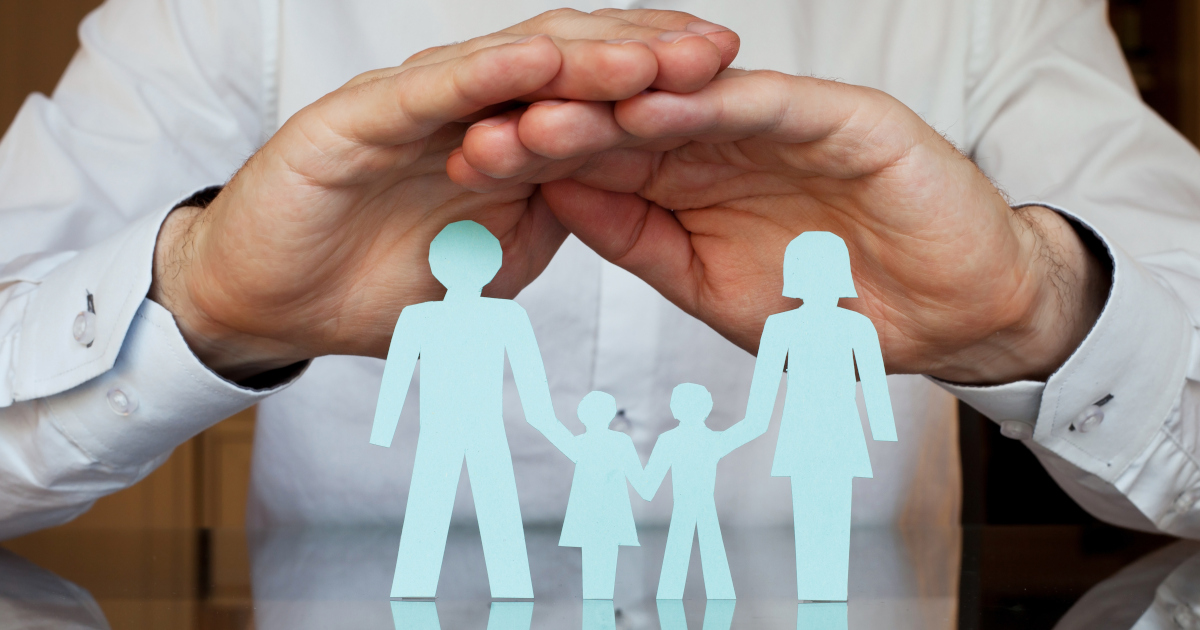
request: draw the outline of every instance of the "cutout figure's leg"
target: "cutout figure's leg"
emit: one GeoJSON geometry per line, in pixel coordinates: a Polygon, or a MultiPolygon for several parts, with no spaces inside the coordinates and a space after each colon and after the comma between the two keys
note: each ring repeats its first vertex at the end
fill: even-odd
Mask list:
{"type": "Polygon", "coordinates": [[[702,509],[697,519],[697,533],[707,600],[731,600],[736,598],[722,535],[716,510],[715,503],[711,502],[702,509]]]}
{"type": "Polygon", "coordinates": [[[466,463],[472,491],[492,596],[494,598],[533,598],[530,571],[512,461],[506,443],[501,442],[498,447],[489,451],[471,449],[467,454],[466,463]]]}
{"type": "Polygon", "coordinates": [[[533,606],[533,602],[491,602],[487,630],[529,630],[531,625],[533,606]]]}
{"type": "Polygon", "coordinates": [[[843,602],[836,603],[798,603],[797,630],[848,630],[848,613],[847,604],[843,602]]]}
{"type": "Polygon", "coordinates": [[[684,593],[687,571],[689,563],[693,537],[697,521],[692,514],[673,512],[669,528],[657,595],[657,599],[681,599],[684,593]]]}
{"type": "Polygon", "coordinates": [[[582,595],[584,600],[612,600],[614,591],[619,546],[615,545],[599,545],[586,546],[582,548],[582,595]]]}
{"type": "Polygon", "coordinates": [[[703,630],[730,630],[736,605],[736,601],[732,599],[715,599],[707,602],[705,612],[703,626],[703,630]]]}
{"type": "Polygon", "coordinates": [[[682,600],[680,599],[659,599],[656,601],[661,630],[687,630],[686,618],[682,600]]]}
{"type": "Polygon", "coordinates": [[[797,564],[797,595],[799,600],[814,601],[847,601],[852,490],[852,478],[829,482],[792,478],[797,564]]]}
{"type": "Polygon", "coordinates": [[[616,630],[614,606],[612,600],[589,600],[585,599],[582,604],[582,630],[616,630]]]}
{"type": "Polygon", "coordinates": [[[426,440],[418,443],[403,525],[391,597],[435,597],[456,491],[462,468],[463,458],[462,452],[442,443],[426,440]]]}
{"type": "Polygon", "coordinates": [[[435,603],[430,601],[391,601],[391,608],[395,630],[440,630],[440,624],[435,603]]]}

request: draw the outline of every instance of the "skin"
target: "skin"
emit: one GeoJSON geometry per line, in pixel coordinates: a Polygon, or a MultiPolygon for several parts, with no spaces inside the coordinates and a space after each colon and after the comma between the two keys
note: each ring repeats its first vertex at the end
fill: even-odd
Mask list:
{"type": "Polygon", "coordinates": [[[442,297],[424,259],[428,241],[454,219],[474,218],[498,236],[505,250],[504,268],[484,294],[510,298],[541,272],[570,230],[606,258],[640,276],[676,304],[753,353],[767,316],[798,305],[781,294],[783,248],[802,230],[833,230],[849,245],[860,298],[841,304],[868,315],[877,326],[888,372],[929,374],[965,384],[1047,378],[1077,347],[1098,316],[1109,284],[1102,267],[1058,214],[1043,208],[1014,209],[973,164],[897,100],[871,89],[776,73],[723,70],[737,53],[737,35],[689,15],[674,12],[605,10],[589,15],[566,11],[551,12],[498,34],[418,54],[398,68],[369,72],[297,114],[250,160],[208,210],[182,209],[171,214],[160,235],[151,297],[172,311],[192,349],[212,368],[234,380],[325,353],[384,356],[392,325],[404,305],[442,297]],[[533,32],[549,35],[513,44],[533,32]]]}
{"type": "Polygon", "coordinates": [[[783,248],[801,231],[826,230],[842,236],[849,246],[859,299],[845,299],[841,305],[869,316],[878,330],[888,372],[929,374],[951,381],[984,384],[1048,378],[1079,345],[1099,316],[1110,283],[1103,267],[1060,215],[1044,207],[1010,208],[1003,195],[975,165],[903,104],[878,90],[777,73],[727,70],[705,88],[691,94],[647,93],[613,105],[575,102],[530,107],[518,120],[471,129],[450,171],[465,185],[484,191],[511,179],[537,180],[577,158],[562,141],[569,129],[591,138],[587,160],[563,179],[541,185],[541,193],[560,222],[602,256],[642,278],[676,304],[745,349],[754,353],[768,315],[797,307],[800,302],[781,296],[783,248]],[[493,158],[515,140],[540,159],[516,169],[493,158]]]}
{"type": "Polygon", "coordinates": [[[200,360],[233,381],[324,354],[385,356],[394,323],[404,305],[441,298],[444,291],[428,271],[427,248],[434,235],[450,221],[476,219],[500,239],[504,250],[504,266],[484,294],[511,298],[542,271],[567,234],[531,183],[513,182],[482,193],[469,192],[449,179],[445,167],[448,155],[460,145],[467,123],[530,100],[545,98],[620,100],[653,86],[687,92],[703,86],[736,55],[737,37],[725,29],[702,35],[708,26],[693,16],[671,12],[631,13],[629,19],[564,10],[550,12],[492,35],[419,53],[399,67],[366,73],[297,113],[251,158],[207,209],[183,208],[171,214],[159,234],[150,297],[173,312],[183,335],[200,360]]]}

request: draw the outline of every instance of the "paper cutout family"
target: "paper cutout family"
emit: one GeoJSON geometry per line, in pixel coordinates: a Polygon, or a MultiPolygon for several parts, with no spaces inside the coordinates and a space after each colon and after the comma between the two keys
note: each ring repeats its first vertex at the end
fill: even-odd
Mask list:
{"type": "Polygon", "coordinates": [[[639,545],[626,482],[648,501],[671,469],[674,501],[657,599],[681,599],[694,535],[698,537],[707,599],[733,599],[735,595],[713,496],[719,459],[767,431],[784,368],[788,370],[786,397],[771,476],[791,476],[796,544],[798,600],[839,601],[847,600],[852,478],[873,476],[856,402],[856,365],[874,440],[897,440],[877,331],[866,316],[838,307],[839,298],[856,298],[845,241],[829,232],[803,232],[785,248],[783,296],[803,299],[801,307],[768,317],[760,343],[745,418],[725,431],[712,431],[704,423],[714,403],[704,386],[685,383],[674,388],[669,407],[680,425],[660,435],[644,469],[629,435],[608,428],[617,411],[615,398],[598,390],[585,396],[577,410],[586,431],[575,437],[555,416],[540,352],[527,313],[515,301],[480,297],[501,266],[503,252],[497,239],[477,222],[461,221],[448,225],[431,241],[429,259],[433,274],[447,289],[444,299],[407,306],[400,315],[390,345],[370,440],[373,445],[390,446],[418,359],[422,367],[419,387],[420,427],[391,596],[399,598],[435,597],[458,480],[465,459],[493,598],[532,599],[533,593],[513,468],[502,416],[503,357],[507,354],[527,421],[576,465],[559,545],[581,548],[584,599],[612,599],[619,546],[639,545]]]}

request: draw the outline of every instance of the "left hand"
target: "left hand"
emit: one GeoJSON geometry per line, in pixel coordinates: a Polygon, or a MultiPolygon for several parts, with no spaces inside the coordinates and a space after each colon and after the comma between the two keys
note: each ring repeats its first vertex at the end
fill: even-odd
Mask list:
{"type": "MultiPolygon", "coordinates": [[[[645,93],[613,106],[582,101],[528,108],[512,133],[532,155],[565,160],[532,181],[572,177],[543,184],[541,191],[561,223],[602,256],[636,274],[676,304],[748,351],[755,351],[767,316],[796,306],[781,295],[783,249],[800,231],[825,230],[839,234],[849,246],[859,298],[842,304],[870,316],[879,331],[885,362],[892,373],[922,373],[969,384],[1047,378],[1076,348],[1099,316],[1110,279],[1064,219],[1046,207],[1013,208],[975,165],[898,100],[873,89],[775,73],[730,70],[694,94],[645,93]],[[562,137],[592,137],[594,155],[564,154],[562,137]]],[[[458,160],[496,177],[498,170],[487,158],[502,153],[488,143],[488,134],[468,134],[458,160]]]]}

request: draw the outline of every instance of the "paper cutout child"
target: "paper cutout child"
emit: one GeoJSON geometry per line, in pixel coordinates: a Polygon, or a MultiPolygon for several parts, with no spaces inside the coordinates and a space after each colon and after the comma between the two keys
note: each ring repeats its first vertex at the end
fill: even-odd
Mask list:
{"type": "Polygon", "coordinates": [[[480,297],[482,288],[493,279],[502,264],[502,250],[497,239],[475,221],[459,221],[444,228],[431,243],[429,261],[434,276],[448,289],[444,299],[407,306],[400,314],[390,346],[370,440],[373,445],[390,446],[417,361],[420,357],[420,429],[391,596],[422,598],[435,597],[456,490],[465,459],[493,598],[533,598],[529,566],[512,462],[502,417],[502,389],[506,351],[527,421],[560,447],[573,436],[554,416],[545,371],[530,321],[523,308],[513,301],[480,297]]]}
{"type": "Polygon", "coordinates": [[[637,489],[642,483],[643,469],[632,440],[627,434],[607,428],[617,413],[615,399],[607,393],[594,391],[583,398],[578,407],[578,415],[586,429],[585,433],[574,437],[563,451],[576,464],[559,546],[580,547],[582,552],[583,599],[613,599],[619,546],[639,546],[638,538],[628,491],[627,478],[637,489]]]}
{"type": "Polygon", "coordinates": [[[680,599],[683,595],[694,533],[698,537],[707,599],[734,599],[735,595],[715,505],[715,484],[718,460],[763,432],[743,421],[725,431],[713,431],[704,424],[713,406],[711,394],[702,386],[685,382],[673,390],[670,407],[680,425],[659,435],[645,470],[646,481],[641,488],[634,486],[645,500],[651,500],[662,482],[668,469],[672,470],[673,508],[657,595],[657,599],[680,599]]]}
{"type": "Polygon", "coordinates": [[[856,401],[855,366],[861,381],[873,438],[878,441],[896,441],[897,437],[877,332],[868,317],[838,306],[839,298],[856,298],[847,247],[841,238],[828,232],[802,232],[785,250],[783,295],[804,300],[799,308],[769,316],[762,334],[744,423],[765,429],[775,405],[779,383],[786,362],[788,373],[786,397],[771,476],[791,476],[797,559],[797,592],[799,600],[840,601],[847,600],[852,488],[852,477],[873,477],[856,401]]]}
{"type": "MultiPolygon", "coordinates": [[[[702,626],[702,630],[730,630],[736,604],[735,600],[710,599],[706,604],[702,626]]],[[[660,599],[656,602],[661,630],[688,630],[683,602],[679,599],[660,599]]],[[[827,630],[821,627],[815,627],[811,630],[827,630]]]]}
{"type": "MultiPolygon", "coordinates": [[[[431,601],[391,601],[391,608],[395,630],[440,630],[440,622],[435,603],[431,601]]],[[[493,602],[490,607],[487,630],[530,630],[533,608],[533,602],[493,602]]]]}

